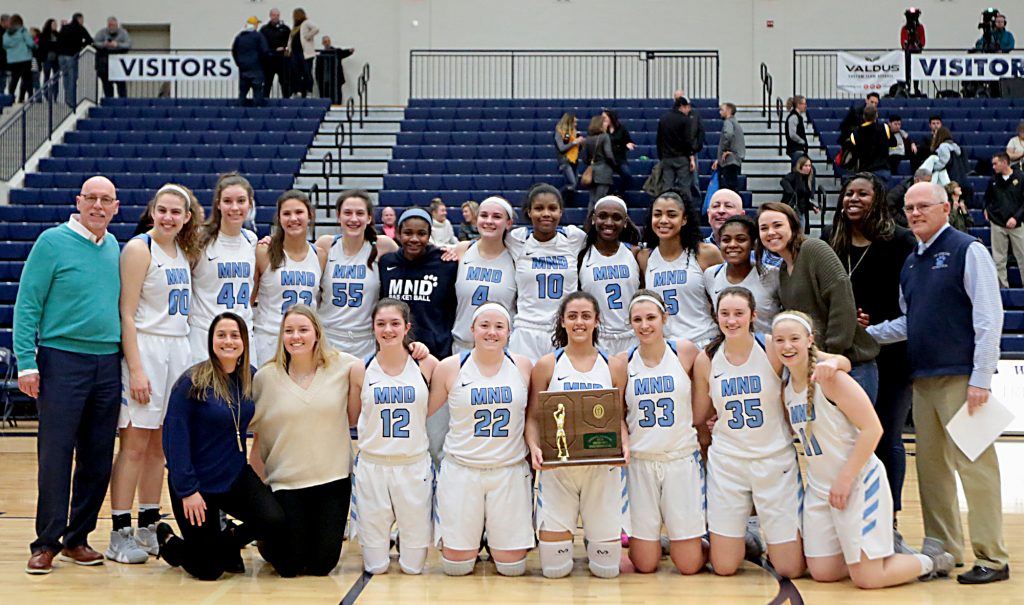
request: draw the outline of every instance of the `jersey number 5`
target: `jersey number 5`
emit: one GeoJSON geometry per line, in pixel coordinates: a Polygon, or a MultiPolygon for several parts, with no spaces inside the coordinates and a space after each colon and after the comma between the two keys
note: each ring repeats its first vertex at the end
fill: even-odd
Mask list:
{"type": "Polygon", "coordinates": [[[727,402],[724,407],[732,413],[732,417],[727,422],[728,427],[734,429],[740,429],[746,426],[750,428],[757,428],[763,425],[764,422],[762,410],[760,409],[761,403],[759,398],[751,398],[753,399],[735,400],[727,402]]]}

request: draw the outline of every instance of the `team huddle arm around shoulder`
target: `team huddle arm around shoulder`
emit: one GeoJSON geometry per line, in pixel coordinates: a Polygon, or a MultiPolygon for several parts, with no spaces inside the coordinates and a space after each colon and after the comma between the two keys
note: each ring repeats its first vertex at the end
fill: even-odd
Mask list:
{"type": "Polygon", "coordinates": [[[968,295],[972,302],[972,316],[975,334],[974,343],[973,369],[968,385],[985,389],[991,389],[991,381],[996,369],[1000,354],[1000,343],[1003,325],[1003,309],[994,262],[987,250],[982,244],[975,242],[968,247],[964,275],[964,285],[968,295]]]}
{"type": "Polygon", "coordinates": [[[13,338],[14,352],[18,362],[19,375],[38,371],[35,358],[36,340],[42,317],[42,310],[49,295],[57,257],[57,251],[44,233],[33,246],[26,261],[20,280],[14,311],[13,326],[13,338]]]}
{"type": "Polygon", "coordinates": [[[189,395],[193,383],[187,373],[177,380],[171,392],[168,402],[168,408],[163,427],[163,446],[170,485],[176,496],[183,498],[199,491],[199,481],[192,462],[191,451],[190,421],[193,405],[189,395]]]}

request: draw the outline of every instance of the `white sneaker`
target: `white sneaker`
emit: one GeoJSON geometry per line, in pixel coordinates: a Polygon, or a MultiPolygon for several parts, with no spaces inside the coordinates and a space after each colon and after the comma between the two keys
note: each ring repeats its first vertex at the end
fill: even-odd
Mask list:
{"type": "Polygon", "coordinates": [[[127,564],[137,564],[146,562],[149,557],[148,553],[137,545],[132,527],[126,527],[119,530],[111,532],[110,544],[104,554],[107,559],[117,562],[127,564]]]}
{"type": "Polygon", "coordinates": [[[156,530],[156,525],[152,524],[147,527],[140,527],[135,531],[134,538],[137,545],[144,551],[153,556],[159,555],[159,547],[156,530]]]}

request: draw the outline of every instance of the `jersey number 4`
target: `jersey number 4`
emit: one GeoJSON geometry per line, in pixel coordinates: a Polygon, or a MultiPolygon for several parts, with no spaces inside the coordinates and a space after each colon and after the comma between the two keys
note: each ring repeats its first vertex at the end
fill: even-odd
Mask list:
{"type": "Polygon", "coordinates": [[[510,411],[506,408],[497,408],[493,410],[487,409],[479,409],[474,414],[474,418],[477,422],[474,426],[474,437],[508,437],[509,435],[507,427],[510,420],[510,411]]]}
{"type": "Polygon", "coordinates": [[[757,428],[762,426],[764,422],[760,399],[758,398],[751,398],[753,399],[734,400],[727,402],[724,407],[733,414],[727,423],[728,427],[734,429],[740,429],[745,426],[751,428],[757,428]]]}
{"type": "Polygon", "coordinates": [[[236,304],[246,308],[249,308],[250,290],[250,286],[247,282],[239,285],[237,296],[235,296],[234,283],[228,282],[223,285],[216,299],[217,304],[223,306],[227,309],[233,309],[236,304]]]}
{"type": "Polygon", "coordinates": [[[650,428],[655,426],[670,427],[674,425],[674,403],[672,399],[665,397],[655,401],[651,399],[643,399],[638,402],[639,411],[643,413],[643,417],[638,420],[639,427],[650,428]],[[659,418],[655,408],[662,410],[663,412],[659,418]]]}
{"type": "Polygon", "coordinates": [[[404,408],[383,408],[380,412],[384,438],[409,438],[408,426],[410,421],[410,414],[408,409],[404,408]]]}

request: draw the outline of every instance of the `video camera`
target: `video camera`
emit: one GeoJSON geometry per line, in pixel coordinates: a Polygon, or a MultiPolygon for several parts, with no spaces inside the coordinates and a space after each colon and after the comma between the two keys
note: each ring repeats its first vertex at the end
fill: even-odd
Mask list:
{"type": "Polygon", "coordinates": [[[986,36],[990,36],[995,28],[995,18],[1000,14],[998,9],[994,8],[989,8],[982,12],[982,20],[978,25],[978,27],[986,36]]]}
{"type": "Polygon", "coordinates": [[[905,38],[903,41],[903,49],[910,52],[919,52],[923,49],[924,41],[919,34],[919,29],[921,26],[920,19],[922,14],[920,9],[915,7],[909,7],[904,13],[906,21],[905,28],[905,38]]]}

